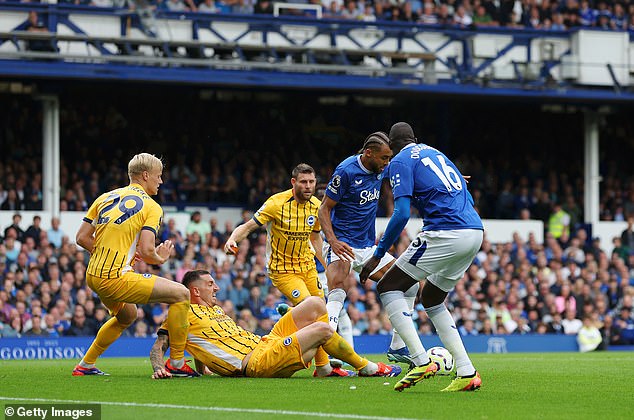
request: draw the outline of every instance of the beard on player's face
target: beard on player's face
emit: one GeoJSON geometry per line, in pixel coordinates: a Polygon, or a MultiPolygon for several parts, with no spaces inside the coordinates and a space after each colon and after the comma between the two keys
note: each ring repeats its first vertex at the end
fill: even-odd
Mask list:
{"type": "Polygon", "coordinates": [[[299,183],[296,183],[294,189],[295,196],[304,200],[308,200],[313,196],[314,192],[314,186],[310,187],[306,187],[299,183]]]}

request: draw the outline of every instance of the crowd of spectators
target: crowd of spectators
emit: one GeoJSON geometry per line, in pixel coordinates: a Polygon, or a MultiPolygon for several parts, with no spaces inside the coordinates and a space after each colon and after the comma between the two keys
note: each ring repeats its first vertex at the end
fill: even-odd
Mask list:
{"type": "MultiPolygon", "coordinates": [[[[125,99],[108,105],[63,100],[60,114],[61,160],[61,210],[84,211],[100,193],[126,183],[126,163],[130,156],[142,149],[164,156],[166,167],[158,199],[161,204],[180,206],[193,203],[215,207],[223,205],[238,206],[254,210],[274,192],[289,188],[289,170],[299,162],[306,161],[316,168],[319,182],[326,183],[338,162],[355,152],[364,137],[365,117],[378,121],[375,127],[388,126],[392,121],[407,119],[402,108],[391,110],[349,106],[345,109],[311,104],[310,99],[302,100],[302,107],[292,107],[299,98],[284,98],[279,104],[247,105],[241,101],[210,104],[187,98],[171,107],[165,105],[139,112],[135,104],[125,99]]],[[[542,114],[539,120],[515,119],[518,113],[530,111],[493,108],[476,115],[466,107],[452,110],[452,118],[462,123],[450,126],[451,138],[448,145],[442,144],[443,133],[434,132],[439,117],[428,109],[420,109],[427,119],[416,124],[423,130],[422,141],[439,147],[455,160],[463,173],[471,175],[470,189],[481,217],[488,219],[534,219],[548,223],[555,203],[569,216],[571,228],[583,221],[584,179],[581,140],[583,133],[577,129],[581,122],[570,117],[542,114]],[[522,158],[494,161],[489,156],[500,153],[522,158]],[[478,142],[471,142],[472,132],[478,132],[478,142]]],[[[0,134],[0,143],[4,152],[0,162],[0,210],[42,210],[42,166],[41,125],[32,123],[42,118],[37,104],[16,100],[8,103],[0,119],[5,128],[0,134]]],[[[625,221],[625,214],[634,214],[634,176],[628,175],[627,147],[634,134],[634,124],[622,116],[603,127],[600,137],[605,140],[601,146],[600,221],[625,221]]],[[[382,194],[379,216],[390,215],[390,195],[382,194]]]]}
{"type": "MultiPolygon", "coordinates": [[[[606,343],[634,343],[631,309],[634,292],[634,222],[621,238],[615,238],[610,256],[577,225],[583,220],[582,146],[574,142],[583,137],[578,116],[540,114],[540,118],[517,118],[522,114],[535,116],[533,108],[461,104],[397,102],[370,108],[352,100],[342,106],[320,103],[317,96],[265,95],[262,103],[256,93],[220,92],[211,99],[168,88],[143,93],[144,107],[131,97],[139,92],[110,91],[93,86],[90,100],[71,90],[60,98],[62,209],[83,211],[102,191],[127,184],[125,165],[130,155],[142,150],[165,156],[166,170],[158,199],[163,205],[199,202],[214,205],[231,202],[246,208],[242,219],[223,226],[194,213],[189,226],[178,226],[168,219],[160,233],[161,241],[170,238],[177,243],[171,260],[158,269],[138,262],[137,270],[153,272],[179,281],[189,268],[210,269],[223,290],[218,294],[226,311],[248,329],[264,333],[276,319],[275,305],[284,298],[271,285],[265,270],[265,232],[259,232],[242,245],[237,259],[221,252],[226,236],[271,194],[289,187],[289,169],[303,160],[314,166],[322,183],[327,181],[337,163],[357,150],[367,134],[399,120],[413,121],[421,140],[448,151],[463,173],[472,175],[469,187],[483,218],[542,219],[548,231],[544,244],[519,236],[500,244],[484,243],[476,261],[448,300],[462,334],[521,333],[575,333],[586,316],[601,327],[606,343]],[[512,157],[501,162],[487,157],[502,155],[512,157]]],[[[0,335],[92,335],[109,315],[85,284],[84,276],[88,255],[73,244],[74,234],[55,221],[51,230],[42,232],[37,220],[16,220],[0,234],[0,335]]],[[[42,208],[41,113],[38,104],[11,96],[0,115],[0,145],[4,153],[0,165],[0,208],[13,211],[42,208]]],[[[602,147],[601,219],[625,221],[627,214],[634,214],[634,182],[628,168],[628,141],[634,134],[629,115],[613,115],[601,129],[602,147]]],[[[347,307],[357,334],[389,333],[389,324],[377,298],[372,281],[353,290],[347,307]]],[[[166,313],[164,305],[140,306],[138,321],[126,334],[151,335],[166,313]]],[[[433,331],[420,305],[413,317],[422,335],[433,331]]],[[[401,253],[409,239],[403,236],[393,252],[401,253]]],[[[390,214],[387,199],[382,214],[390,214]]]]}
{"type": "MultiPolygon", "coordinates": [[[[634,3],[629,0],[618,1],[608,0],[440,0],[409,0],[405,1],[391,0],[290,0],[278,2],[284,3],[307,4],[320,6],[324,17],[334,19],[358,20],[367,22],[382,21],[408,22],[426,25],[438,25],[462,28],[501,26],[513,28],[526,28],[540,30],[564,30],[574,28],[592,27],[607,30],[634,30],[634,3]]],[[[60,3],[99,7],[134,9],[138,7],[150,7],[155,10],[177,12],[206,13],[273,14],[273,0],[70,0],[59,0],[60,3]]],[[[297,15],[314,16],[314,12],[293,9],[286,12],[297,15]]]]}
{"type": "MultiPolygon", "coordinates": [[[[447,300],[462,335],[521,334],[578,334],[584,320],[600,329],[604,344],[634,344],[634,217],[630,225],[616,241],[612,255],[607,255],[596,241],[589,241],[584,228],[568,234],[566,229],[558,238],[549,232],[543,244],[537,243],[533,235],[523,239],[516,234],[508,243],[492,244],[486,239],[474,263],[447,300]]],[[[12,224],[4,229],[0,250],[0,337],[33,336],[55,337],[64,336],[93,336],[108,316],[96,295],[86,285],[84,278],[88,254],[78,248],[57,223],[49,231],[41,230],[37,217],[25,231],[20,216],[16,214],[12,224]]],[[[223,244],[234,227],[232,222],[221,228],[215,219],[205,220],[196,211],[187,226],[178,227],[173,219],[167,220],[159,233],[160,240],[171,239],[176,245],[169,261],[160,268],[137,261],[135,268],[181,282],[185,272],[192,269],[210,269],[221,289],[217,297],[226,313],[248,330],[266,334],[279,317],[274,307],[285,299],[271,284],[265,269],[266,232],[258,231],[241,243],[237,257],[224,255],[223,244]]],[[[352,321],[354,334],[389,334],[391,330],[389,319],[379,303],[373,281],[351,289],[346,307],[352,321]]],[[[165,304],[139,305],[137,321],[124,333],[130,336],[149,337],[165,319],[167,308],[165,304]]],[[[433,334],[433,327],[419,303],[415,308],[413,319],[422,335],[433,334]]],[[[392,251],[398,254],[406,248],[410,240],[404,232],[392,251]]],[[[252,216],[246,210],[240,223],[252,216]]]]}

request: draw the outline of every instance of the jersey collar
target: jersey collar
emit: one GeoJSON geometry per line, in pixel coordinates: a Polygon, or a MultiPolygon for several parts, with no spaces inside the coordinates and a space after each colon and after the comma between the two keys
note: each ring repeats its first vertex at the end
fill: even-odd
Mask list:
{"type": "Polygon", "coordinates": [[[144,191],[146,190],[138,183],[134,182],[133,182],[129,184],[129,186],[138,188],[144,191]]]}
{"type": "Polygon", "coordinates": [[[363,164],[361,160],[361,155],[357,155],[357,161],[362,170],[368,174],[371,174],[372,172],[366,168],[363,164]]]}

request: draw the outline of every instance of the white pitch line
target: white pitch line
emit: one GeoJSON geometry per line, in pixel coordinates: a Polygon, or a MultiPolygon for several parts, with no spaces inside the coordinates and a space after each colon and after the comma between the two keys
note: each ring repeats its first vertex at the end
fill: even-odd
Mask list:
{"type": "Polygon", "coordinates": [[[309,412],[281,410],[243,408],[221,407],[212,407],[166,404],[124,402],[98,401],[65,400],[61,399],[33,398],[26,398],[6,397],[0,396],[0,400],[22,402],[84,404],[97,404],[113,406],[139,407],[156,408],[177,409],[207,411],[212,411],[242,413],[267,414],[278,415],[318,417],[323,418],[355,419],[360,420],[417,420],[410,418],[402,418],[375,416],[371,416],[352,414],[324,413],[318,412],[315,413],[309,412]]]}

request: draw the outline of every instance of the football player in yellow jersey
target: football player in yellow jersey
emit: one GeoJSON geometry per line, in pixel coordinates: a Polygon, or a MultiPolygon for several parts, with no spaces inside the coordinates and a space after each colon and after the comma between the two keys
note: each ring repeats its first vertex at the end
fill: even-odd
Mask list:
{"type": "Polygon", "coordinates": [[[159,158],[147,153],[141,153],[133,157],[128,164],[129,185],[103,194],[91,205],[76,235],[76,243],[92,254],[86,270],[87,285],[98,294],[102,302],[109,310],[112,316],[99,330],[95,339],[82,359],[72,372],[73,376],[104,375],[95,365],[97,359],[137,317],[136,304],[141,304],[161,302],[170,304],[167,320],[167,324],[172,338],[171,357],[166,363],[166,368],[174,376],[199,376],[196,372],[184,362],[184,352],[188,325],[187,318],[190,306],[188,289],[181,284],[150,274],[134,273],[132,266],[137,257],[149,264],[159,265],[166,262],[174,245],[169,240],[155,246],[156,235],[160,226],[163,213],[161,207],[150,197],[157,194],[162,181],[163,164],[159,158]]]}
{"type": "MultiPolygon", "coordinates": [[[[195,359],[198,370],[202,373],[206,368],[212,372],[224,376],[271,377],[289,377],[298,371],[309,367],[311,361],[318,349],[323,347],[332,355],[345,361],[357,369],[359,376],[396,376],[402,372],[400,368],[372,362],[359,356],[329,325],[324,300],[318,297],[309,297],[285,314],[275,325],[270,333],[262,337],[247,331],[238,326],[217,304],[216,294],[219,288],[209,272],[202,270],[188,271],[183,278],[183,284],[189,289],[191,296],[191,305],[189,315],[190,326],[187,341],[186,349],[195,359]]],[[[168,347],[170,336],[164,325],[159,330],[157,339],[151,350],[150,358],[154,372],[153,378],[160,379],[172,377],[163,364],[163,356],[168,347]]]]}
{"type": "MultiPolygon", "coordinates": [[[[301,163],[292,170],[291,181],[292,188],[271,196],[260,208],[251,219],[234,230],[225,245],[225,253],[235,254],[238,248],[237,244],[262,225],[266,225],[267,233],[267,244],[266,251],[269,276],[273,284],[295,305],[310,296],[324,297],[324,292],[319,281],[314,259],[316,250],[321,250],[323,245],[318,218],[318,210],[321,203],[315,196],[316,178],[314,169],[309,164],[301,163]]],[[[331,367],[326,352],[320,349],[316,354],[315,367],[315,376],[346,376],[346,370],[331,367]]],[[[324,265],[323,256],[319,251],[316,255],[324,265]]]]}
{"type": "MultiPolygon", "coordinates": [[[[301,163],[293,169],[291,181],[292,188],[271,196],[260,208],[250,220],[235,229],[225,244],[225,251],[230,254],[234,254],[238,244],[259,227],[265,224],[267,232],[267,260],[269,275],[274,285],[295,305],[309,296],[324,297],[324,293],[318,278],[314,259],[316,250],[320,250],[323,243],[320,233],[320,226],[318,220],[318,210],[321,203],[314,195],[316,182],[315,171],[311,166],[301,163]]],[[[323,261],[321,251],[316,255],[323,261]]]]}

